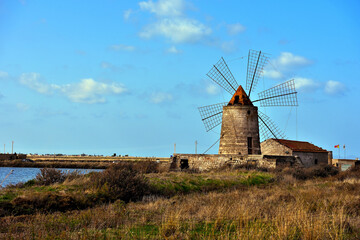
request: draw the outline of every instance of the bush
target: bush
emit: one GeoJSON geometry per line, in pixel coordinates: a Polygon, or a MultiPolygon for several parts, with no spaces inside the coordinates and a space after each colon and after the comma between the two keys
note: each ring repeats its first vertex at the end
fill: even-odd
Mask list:
{"type": "Polygon", "coordinates": [[[58,170],[54,168],[42,168],[38,174],[36,176],[36,180],[38,184],[43,185],[48,185],[56,183],[63,183],[66,179],[71,180],[72,180],[77,178],[83,175],[78,171],[79,170],[65,172],[58,170]]]}
{"type": "Polygon", "coordinates": [[[115,164],[110,167],[102,172],[97,173],[91,175],[91,181],[94,185],[97,190],[98,194],[102,195],[112,201],[119,199],[125,201],[125,202],[141,200],[144,195],[150,193],[150,189],[146,178],[142,175],[136,170],[134,168],[132,164],[120,163],[122,164],[115,164]]]}
{"type": "Polygon", "coordinates": [[[37,182],[42,185],[48,185],[56,183],[61,183],[65,181],[66,177],[64,173],[60,170],[59,170],[52,168],[42,168],[41,170],[40,168],[40,173],[37,174],[36,177],[37,182]]]}
{"type": "Polygon", "coordinates": [[[133,168],[139,172],[142,173],[158,173],[159,171],[159,163],[158,163],[154,161],[142,161],[140,162],[136,162],[133,164],[133,168]]]}
{"type": "Polygon", "coordinates": [[[317,178],[323,178],[337,175],[339,172],[338,168],[334,167],[330,165],[318,165],[320,166],[316,166],[308,168],[285,168],[277,172],[281,175],[290,175],[296,179],[299,180],[305,180],[317,178]]]}
{"type": "Polygon", "coordinates": [[[356,179],[360,179],[360,166],[355,166],[357,165],[353,166],[349,169],[345,171],[339,172],[341,173],[337,176],[338,180],[343,181],[343,180],[352,178],[356,179]]]}

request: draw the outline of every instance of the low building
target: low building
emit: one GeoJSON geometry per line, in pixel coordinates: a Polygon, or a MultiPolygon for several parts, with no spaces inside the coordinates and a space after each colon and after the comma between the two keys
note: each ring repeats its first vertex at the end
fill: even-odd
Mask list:
{"type": "Polygon", "coordinates": [[[289,156],[293,156],[301,162],[304,167],[310,167],[319,164],[329,164],[329,156],[331,155],[328,151],[308,142],[288,140],[282,139],[268,139],[261,143],[261,150],[263,155],[289,156]]]}
{"type": "Polygon", "coordinates": [[[332,165],[337,167],[342,171],[348,170],[350,168],[354,166],[360,166],[360,162],[357,158],[356,160],[352,159],[332,159],[331,163],[332,165]]]}
{"type": "Polygon", "coordinates": [[[16,153],[12,154],[0,154],[0,160],[9,160],[22,159],[26,159],[27,157],[27,155],[25,154],[19,154],[16,153]]]}

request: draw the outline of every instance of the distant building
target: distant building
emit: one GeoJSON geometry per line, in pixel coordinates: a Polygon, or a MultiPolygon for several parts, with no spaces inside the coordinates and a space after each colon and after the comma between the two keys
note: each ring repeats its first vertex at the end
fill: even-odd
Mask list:
{"type": "Polygon", "coordinates": [[[332,165],[337,167],[342,171],[348,170],[351,167],[356,166],[360,166],[360,162],[357,158],[356,160],[350,159],[332,159],[331,163],[332,165]]]}
{"type": "Polygon", "coordinates": [[[15,154],[0,154],[0,160],[9,160],[22,159],[26,159],[27,157],[27,155],[25,154],[19,154],[13,153],[15,154]]]}
{"type": "Polygon", "coordinates": [[[292,156],[298,159],[302,163],[304,167],[310,167],[319,164],[328,164],[330,155],[328,151],[308,142],[297,141],[281,139],[268,139],[261,143],[261,150],[263,155],[288,156],[292,156]]]}

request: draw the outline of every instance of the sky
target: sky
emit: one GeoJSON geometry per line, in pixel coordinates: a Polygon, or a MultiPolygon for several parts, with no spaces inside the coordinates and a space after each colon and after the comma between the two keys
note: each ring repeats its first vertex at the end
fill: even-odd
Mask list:
{"type": "MultiPolygon", "coordinates": [[[[291,79],[295,79],[299,103],[299,107],[286,107],[258,108],[269,116],[290,140],[308,141],[320,147],[334,152],[334,157],[339,157],[339,150],[333,147],[340,144],[340,157],[345,158],[344,144],[347,158],[360,157],[359,119],[360,33],[360,0],[283,1],[237,0],[155,0],[133,1],[110,0],[94,1],[0,0],[0,144],[5,144],[5,152],[11,152],[11,142],[14,141],[14,152],[46,154],[44,153],[122,155],[167,157],[174,153],[174,143],[178,153],[194,153],[197,140],[197,153],[203,153],[220,138],[220,126],[207,133],[201,120],[198,107],[229,101],[231,96],[205,75],[222,56],[225,60],[238,83],[244,86],[246,81],[247,56],[250,49],[268,53],[270,59],[255,91],[261,91],[291,79]]],[[[215,144],[207,153],[217,153],[219,144],[215,144]]]]}

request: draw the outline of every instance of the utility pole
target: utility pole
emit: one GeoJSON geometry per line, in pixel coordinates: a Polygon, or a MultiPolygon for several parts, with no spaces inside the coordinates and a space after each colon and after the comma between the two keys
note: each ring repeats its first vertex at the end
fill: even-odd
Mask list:
{"type": "Polygon", "coordinates": [[[197,154],[197,139],[195,142],[195,154],[197,154]]]}
{"type": "Polygon", "coordinates": [[[12,141],[12,155],[13,153],[14,141],[12,141]]]}
{"type": "Polygon", "coordinates": [[[5,153],[5,143],[4,145],[4,155],[5,153]]]}
{"type": "Polygon", "coordinates": [[[176,143],[174,143],[174,154],[176,154],[176,143]]]}

